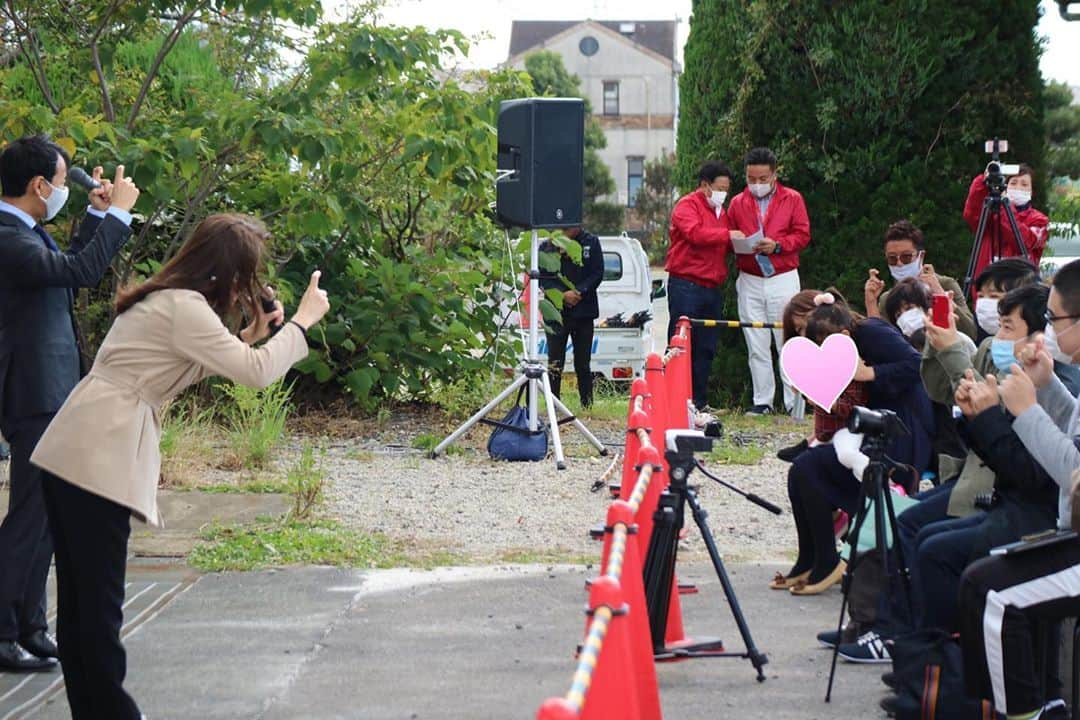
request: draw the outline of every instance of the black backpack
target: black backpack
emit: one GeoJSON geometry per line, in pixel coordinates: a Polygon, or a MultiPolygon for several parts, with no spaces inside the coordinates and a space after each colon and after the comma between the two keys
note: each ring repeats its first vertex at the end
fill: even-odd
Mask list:
{"type": "Polygon", "coordinates": [[[952,636],[940,630],[921,630],[900,637],[892,642],[890,651],[897,680],[898,702],[896,716],[897,720],[991,720],[996,716],[990,702],[967,698],[964,686],[961,647],[952,636]]]}

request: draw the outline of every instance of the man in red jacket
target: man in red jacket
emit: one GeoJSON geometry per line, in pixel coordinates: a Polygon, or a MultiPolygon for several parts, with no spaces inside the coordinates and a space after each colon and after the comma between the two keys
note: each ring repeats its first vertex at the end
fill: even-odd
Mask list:
{"type": "MultiPolygon", "coordinates": [[[[732,231],[739,230],[748,238],[758,239],[745,255],[736,249],[738,309],[740,321],[780,322],[784,308],[792,296],[800,290],[799,253],[810,243],[810,225],[804,200],[800,193],[779,183],[777,177],[777,159],[769,148],[753,148],[745,158],[747,188],[733,199],[727,212],[727,222],[732,231]]],[[[753,406],[748,413],[761,415],[772,413],[775,385],[771,346],[774,337],[777,351],[782,347],[782,331],[745,328],[744,333],[749,353],[749,361],[753,385],[753,406]]],[[[790,413],[796,396],[784,378],[784,404],[790,413]]]]}
{"type": "MultiPolygon", "coordinates": [[[[725,163],[707,161],[698,172],[698,188],[679,199],[673,209],[669,231],[670,243],[665,265],[669,275],[668,284],[669,323],[667,338],[673,336],[678,318],[684,315],[692,318],[719,319],[722,307],[722,287],[727,275],[726,257],[732,237],[743,239],[742,233],[728,230],[722,206],[731,185],[731,170],[725,163]]],[[[714,328],[694,328],[691,334],[692,379],[693,401],[698,410],[706,407],[708,379],[717,342],[718,330],[714,328]]]]}
{"type": "MultiPolygon", "coordinates": [[[[1033,168],[1021,163],[1019,173],[1008,178],[1006,194],[1011,203],[1023,243],[1034,266],[1038,267],[1048,239],[1048,217],[1031,205],[1033,185],[1033,168]]],[[[973,280],[991,263],[1002,258],[1023,256],[1003,210],[999,217],[999,226],[997,230],[988,222],[984,240],[972,274],[973,280]],[[994,240],[996,234],[997,239],[996,248],[994,240]]],[[[986,182],[987,173],[985,172],[972,180],[964,207],[963,216],[973,233],[977,231],[981,210],[988,193],[986,182]]]]}

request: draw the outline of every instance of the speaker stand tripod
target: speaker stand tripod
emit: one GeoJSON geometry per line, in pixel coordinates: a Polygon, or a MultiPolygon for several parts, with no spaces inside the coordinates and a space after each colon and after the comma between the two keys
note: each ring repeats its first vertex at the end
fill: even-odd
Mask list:
{"type": "Polygon", "coordinates": [[[525,360],[518,369],[518,377],[505,389],[450,434],[431,451],[430,456],[436,457],[472,427],[483,420],[489,413],[521,387],[528,384],[528,427],[531,432],[537,431],[540,425],[539,412],[539,396],[543,394],[557,469],[561,470],[566,468],[559,427],[562,422],[570,423],[581,432],[598,451],[601,456],[607,456],[608,450],[562,402],[552,391],[547,366],[539,361],[538,344],[539,304],[540,300],[539,283],[539,243],[537,230],[533,229],[531,235],[529,282],[528,336],[525,360]],[[557,413],[562,413],[563,419],[559,420],[557,413]]]}

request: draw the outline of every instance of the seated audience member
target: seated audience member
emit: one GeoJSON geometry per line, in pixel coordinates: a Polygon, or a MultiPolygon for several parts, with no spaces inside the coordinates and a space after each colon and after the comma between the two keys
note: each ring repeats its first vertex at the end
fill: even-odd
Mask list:
{"type": "MultiPolygon", "coordinates": [[[[868,408],[894,410],[911,432],[909,436],[891,440],[886,450],[890,458],[921,471],[929,460],[933,421],[928,399],[918,376],[919,356],[896,328],[880,319],[862,317],[852,312],[840,297],[834,303],[818,305],[806,318],[805,336],[819,343],[831,334],[840,333],[850,336],[858,347],[860,362],[854,379],[869,385],[868,408]]],[[[774,581],[772,587],[789,589],[795,595],[818,594],[840,580],[846,567],[837,552],[831,512],[837,507],[851,514],[855,512],[860,486],[855,470],[842,464],[834,444],[823,444],[807,449],[795,458],[788,476],[788,491],[796,524],[799,552],[797,560],[789,572],[774,581]]]]}
{"type": "MultiPolygon", "coordinates": [[[[974,339],[976,335],[976,326],[959,283],[952,278],[937,274],[932,265],[925,264],[925,243],[922,231],[908,220],[900,220],[889,226],[884,235],[884,252],[890,273],[896,282],[918,278],[927,288],[930,293],[952,293],[954,310],[957,315],[957,326],[960,331],[974,339]]],[[[885,282],[880,279],[877,269],[871,269],[864,287],[864,297],[868,317],[884,317],[885,307],[890,291],[884,291],[885,282]]]]}
{"type": "Polygon", "coordinates": [[[1050,480],[1010,430],[1011,419],[999,409],[996,393],[979,393],[969,388],[978,377],[1007,374],[1018,354],[1044,327],[1047,290],[1044,286],[1030,285],[1011,291],[1000,302],[999,334],[983,343],[973,359],[962,347],[953,317],[949,329],[932,326],[926,317],[927,346],[921,373],[932,401],[947,402],[951,393],[967,421],[960,426],[966,446],[970,448],[958,479],[916,496],[921,502],[898,515],[899,544],[910,572],[913,607],[908,621],[902,604],[893,603],[874,629],[839,650],[841,658],[856,662],[887,662],[887,649],[880,639],[896,634],[909,625],[954,630],[957,624],[957,596],[960,576],[969,561],[985,554],[991,546],[1017,539],[1021,534],[1047,528],[1052,522],[1054,489],[1050,480]],[[994,493],[997,500],[992,509],[976,507],[975,498],[980,493],[994,493]],[[977,393],[977,398],[969,398],[969,391],[977,393]]]}
{"type": "MultiPolygon", "coordinates": [[[[995,229],[988,226],[974,270],[974,275],[978,276],[987,266],[1000,259],[1013,257],[1037,267],[1045,248],[1048,237],[1048,217],[1031,204],[1033,185],[1033,168],[1021,163],[1019,173],[1008,178],[1007,196],[1012,204],[1021,239],[1030,257],[1030,261],[1024,260],[1004,212],[999,215],[999,227],[995,229]],[[998,238],[997,248],[994,242],[994,237],[998,238]]],[[[973,233],[977,231],[983,203],[988,194],[986,183],[986,171],[972,180],[962,215],[973,233]]]]}
{"type": "MultiPolygon", "coordinates": [[[[997,710],[1015,718],[1034,718],[1042,714],[1045,700],[1036,672],[1034,624],[1080,616],[1080,543],[1074,540],[1013,556],[990,556],[971,565],[964,573],[961,586],[961,641],[964,653],[965,685],[970,696],[992,699],[997,710]]],[[[1080,469],[1080,407],[1053,370],[1053,359],[1043,343],[1037,342],[1020,353],[1020,362],[999,387],[999,394],[1015,420],[1012,427],[1022,443],[1058,486],[1057,526],[1063,530],[1078,524],[1072,517],[1071,495],[1080,469]]],[[[1075,329],[1080,319],[1080,261],[1070,262],[1055,275],[1048,301],[1047,324],[1062,355],[1074,359],[1080,355],[1080,333],[1075,329]]]]}
{"type": "Polygon", "coordinates": [[[1040,282],[1037,269],[1028,262],[1018,258],[1007,258],[995,262],[987,266],[977,275],[973,286],[975,293],[975,317],[978,328],[976,343],[981,343],[985,338],[995,334],[998,327],[997,301],[1007,293],[1015,288],[1040,282]]]}
{"type": "MultiPolygon", "coordinates": [[[[901,281],[888,293],[883,308],[883,317],[902,332],[917,351],[922,352],[926,344],[926,319],[931,307],[931,296],[928,286],[919,280],[910,278],[901,281]]],[[[967,454],[967,450],[960,438],[952,417],[952,404],[939,402],[931,399],[937,433],[933,439],[933,451],[929,468],[937,477],[941,476],[939,462],[942,455],[952,458],[961,459],[967,454]]],[[[969,357],[975,355],[976,347],[969,335],[959,332],[956,337],[969,357]]]]}

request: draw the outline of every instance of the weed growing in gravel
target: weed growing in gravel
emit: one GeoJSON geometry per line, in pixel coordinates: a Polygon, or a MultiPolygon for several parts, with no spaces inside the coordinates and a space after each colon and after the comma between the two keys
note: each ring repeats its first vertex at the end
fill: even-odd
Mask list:
{"type": "Polygon", "coordinates": [[[715,443],[712,451],[704,456],[706,460],[723,465],[755,465],[762,460],[765,454],[765,448],[757,444],[751,444],[743,445],[723,439],[715,443]]]}
{"type": "Polygon", "coordinates": [[[291,492],[290,484],[280,480],[253,477],[236,483],[215,483],[203,485],[187,486],[177,489],[185,491],[192,491],[196,490],[201,492],[221,494],[238,494],[242,493],[259,494],[287,494],[291,492]]]}
{"type": "Polygon", "coordinates": [[[310,518],[315,507],[321,502],[323,495],[324,478],[321,463],[317,463],[314,449],[310,443],[305,443],[302,449],[300,459],[287,471],[287,484],[293,496],[293,506],[289,514],[290,520],[305,520],[310,518]]]}
{"type": "Polygon", "coordinates": [[[286,420],[291,409],[290,398],[292,388],[280,380],[264,389],[257,389],[237,384],[223,384],[222,389],[234,403],[224,405],[225,423],[229,430],[230,447],[239,465],[250,469],[266,467],[274,450],[283,437],[286,420]]]}
{"type": "MultiPolygon", "coordinates": [[[[412,441],[412,447],[426,452],[430,452],[442,441],[443,437],[430,433],[419,433],[412,441]]],[[[463,455],[464,449],[457,445],[452,444],[445,449],[446,455],[463,455]]]]}
{"type": "Polygon", "coordinates": [[[204,465],[208,457],[213,457],[213,440],[218,434],[214,424],[212,408],[199,409],[193,399],[182,399],[171,404],[165,409],[159,448],[162,456],[161,483],[162,487],[184,487],[190,482],[195,466],[204,465]]]}

